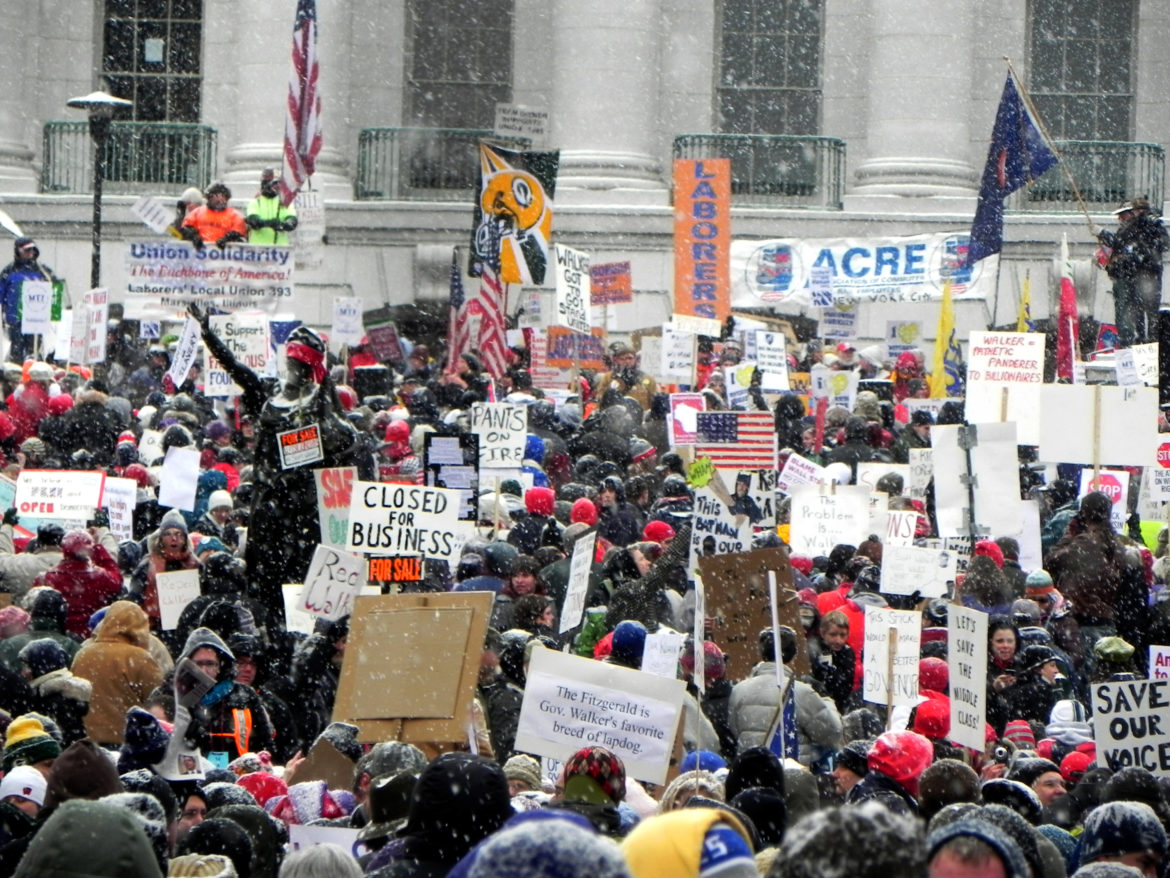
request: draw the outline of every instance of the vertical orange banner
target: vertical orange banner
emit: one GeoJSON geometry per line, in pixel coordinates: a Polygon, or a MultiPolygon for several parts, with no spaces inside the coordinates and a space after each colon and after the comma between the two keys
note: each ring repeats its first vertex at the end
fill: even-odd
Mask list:
{"type": "Polygon", "coordinates": [[[680,159],[673,162],[675,277],[675,314],[724,321],[730,313],[730,159],[680,159]]]}

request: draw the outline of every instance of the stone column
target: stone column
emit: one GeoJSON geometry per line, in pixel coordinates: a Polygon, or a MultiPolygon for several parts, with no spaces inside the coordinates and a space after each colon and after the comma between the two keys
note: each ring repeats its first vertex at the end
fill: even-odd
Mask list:
{"type": "Polygon", "coordinates": [[[973,50],[970,41],[974,7],[965,0],[871,0],[872,6],[868,97],[867,158],[857,167],[854,186],[846,200],[846,210],[888,202],[890,198],[970,198],[977,189],[978,173],[968,159],[971,141],[967,115],[971,96],[973,50]]]}
{"type": "MultiPolygon", "coordinates": [[[[37,32],[38,15],[10,15],[5,27],[0,28],[0,81],[6,85],[0,91],[0,191],[8,193],[33,193],[39,191],[39,177],[32,164],[34,151],[28,139],[32,133],[29,121],[29,109],[33,103],[29,96],[35,92],[37,47],[40,39],[37,32]]],[[[61,106],[53,118],[66,118],[66,111],[61,100],[61,106]]],[[[84,146],[93,149],[87,135],[84,146]]]]}
{"type": "Polygon", "coordinates": [[[660,90],[661,48],[664,32],[659,0],[599,0],[587,4],[576,0],[552,0],[550,143],[562,147],[556,194],[557,201],[589,201],[599,191],[606,191],[605,201],[660,202],[666,187],[664,170],[655,145],[660,90]]]}

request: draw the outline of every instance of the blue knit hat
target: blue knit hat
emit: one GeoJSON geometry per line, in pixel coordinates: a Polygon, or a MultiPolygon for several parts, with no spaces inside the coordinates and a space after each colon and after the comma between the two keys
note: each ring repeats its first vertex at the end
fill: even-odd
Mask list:
{"type": "Polygon", "coordinates": [[[957,838],[964,837],[974,838],[992,847],[999,856],[1005,867],[1007,878],[1026,878],[1030,873],[1027,861],[1017,845],[1004,831],[992,824],[979,819],[968,819],[964,818],[944,826],[929,834],[926,842],[928,851],[927,858],[929,862],[945,844],[957,838]]]}
{"type": "Polygon", "coordinates": [[[712,751],[702,750],[695,750],[686,753],[681,761],[679,771],[683,773],[698,770],[714,772],[726,767],[726,762],[722,757],[712,751]]]}

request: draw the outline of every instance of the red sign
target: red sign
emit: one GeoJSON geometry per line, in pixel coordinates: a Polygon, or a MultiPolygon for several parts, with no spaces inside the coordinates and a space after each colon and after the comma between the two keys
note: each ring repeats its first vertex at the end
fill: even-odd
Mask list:
{"type": "Polygon", "coordinates": [[[1163,468],[1170,469],[1170,442],[1165,442],[1160,445],[1158,449],[1156,458],[1159,465],[1163,468]]]}
{"type": "Polygon", "coordinates": [[[1112,503],[1116,504],[1122,496],[1123,492],[1122,486],[1117,478],[1110,474],[1102,474],[1096,479],[1091,480],[1089,484],[1090,490],[1097,491],[1104,494],[1109,497],[1112,503]]]}

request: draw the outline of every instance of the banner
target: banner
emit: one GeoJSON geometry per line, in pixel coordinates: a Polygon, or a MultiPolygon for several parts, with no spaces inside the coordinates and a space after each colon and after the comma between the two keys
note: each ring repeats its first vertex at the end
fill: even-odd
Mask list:
{"type": "Polygon", "coordinates": [[[974,331],[969,334],[965,419],[970,423],[1015,421],[1017,428],[1017,439],[1020,444],[1034,445],[1039,442],[1040,387],[1043,382],[1045,334],[1036,332],[990,332],[974,331]]]}
{"type": "MultiPolygon", "coordinates": [[[[210,328],[229,349],[239,362],[261,375],[268,373],[271,348],[267,316],[259,312],[210,316],[210,328]]],[[[241,395],[242,390],[231,378],[219,361],[205,348],[205,394],[210,397],[232,397],[241,395]]]]}
{"type": "Polygon", "coordinates": [[[1101,683],[1092,687],[1092,720],[1097,751],[1097,764],[1115,771],[1132,766],[1143,768],[1157,776],[1170,776],[1170,723],[1166,722],[1167,710],[1170,706],[1170,679],[1140,680],[1101,683]]]}
{"type": "Polygon", "coordinates": [[[835,546],[841,543],[856,545],[869,535],[869,490],[853,486],[830,489],[822,486],[792,485],[790,543],[793,553],[810,556],[828,555],[835,546]]]}
{"type": "Polygon", "coordinates": [[[555,287],[556,291],[556,322],[586,336],[591,330],[591,319],[588,286],[590,282],[590,258],[588,254],[556,243],[555,247],[556,269],[555,287]]]}
{"type": "Polygon", "coordinates": [[[730,313],[729,247],[731,243],[730,226],[730,159],[676,159],[673,164],[674,210],[674,314],[710,321],[714,336],[719,334],[720,324],[730,313]]]}
{"type": "Polygon", "coordinates": [[[906,303],[941,299],[944,281],[951,280],[954,299],[992,299],[996,280],[993,262],[989,271],[979,264],[965,269],[968,232],[952,232],[902,237],[815,239],[735,240],[731,246],[732,308],[745,308],[771,305],[814,306],[810,286],[812,269],[826,266],[830,271],[834,306],[861,303],[906,303]]]}
{"type": "Polygon", "coordinates": [[[93,518],[102,494],[105,476],[102,472],[35,469],[23,469],[17,477],[14,504],[19,516],[40,519],[64,519],[83,523],[93,518]]]}
{"type": "Polygon", "coordinates": [[[590,265],[590,304],[594,307],[632,303],[633,297],[631,266],[629,261],[595,264],[590,265]]]}
{"type": "Polygon", "coordinates": [[[947,609],[949,689],[951,713],[949,740],[981,752],[985,744],[986,724],[987,627],[989,618],[988,614],[952,603],[947,609]]]}
{"type": "Polygon", "coordinates": [[[316,485],[321,544],[337,548],[345,548],[348,529],[348,514],[353,483],[356,479],[357,467],[326,467],[313,470],[316,485]]]}
{"type": "Polygon", "coordinates": [[[223,248],[207,246],[197,251],[188,242],[168,241],[129,242],[126,257],[127,281],[124,316],[128,319],[173,319],[184,314],[189,303],[198,302],[205,308],[229,312],[258,309],[271,313],[281,308],[291,307],[293,294],[293,260],[291,247],[233,243],[223,248]]]}
{"type": "Polygon", "coordinates": [[[888,697],[894,706],[915,706],[919,699],[918,668],[921,632],[921,614],[917,612],[883,609],[866,605],[865,610],[865,637],[863,651],[863,666],[864,676],[863,699],[868,702],[886,705],[888,697]]]}
{"type": "Polygon", "coordinates": [[[527,437],[527,406],[522,404],[500,403],[476,403],[472,406],[471,431],[479,436],[479,462],[481,468],[515,468],[521,466],[527,437]]]}
{"type": "Polygon", "coordinates": [[[345,550],[356,553],[384,555],[420,554],[427,558],[455,561],[473,528],[473,523],[459,521],[460,491],[429,487],[357,481],[353,484],[349,513],[349,526],[345,550]]]}

